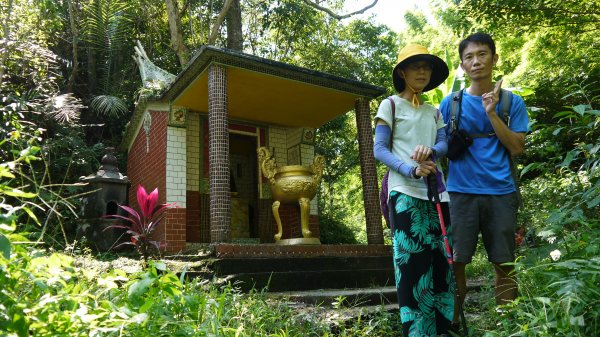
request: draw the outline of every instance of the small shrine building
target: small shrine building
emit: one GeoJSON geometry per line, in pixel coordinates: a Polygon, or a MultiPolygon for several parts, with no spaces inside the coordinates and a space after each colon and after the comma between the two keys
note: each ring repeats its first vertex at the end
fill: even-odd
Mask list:
{"type": "MultiPolygon", "coordinates": [[[[279,165],[311,165],[314,157],[315,129],[338,116],[355,109],[368,244],[383,244],[382,223],[379,207],[378,184],[373,152],[372,125],[369,102],[385,93],[384,88],[226,49],[205,46],[200,49],[182,72],[171,80],[159,96],[140,100],[127,127],[120,149],[128,153],[127,174],[131,182],[129,204],[136,208],[136,187],[141,184],[148,190],[158,188],[161,203],[176,203],[177,208],[169,209],[157,233],[157,239],[167,243],[167,250],[173,252],[184,250],[187,243],[224,243],[246,240],[263,243],[274,243],[275,222],[273,218],[271,194],[257,159],[257,149],[264,146],[270,150],[279,165]]],[[[282,204],[279,211],[283,225],[283,238],[300,237],[300,212],[298,204],[282,204]]],[[[319,237],[318,205],[315,197],[311,202],[309,224],[314,236],[319,237]]]]}

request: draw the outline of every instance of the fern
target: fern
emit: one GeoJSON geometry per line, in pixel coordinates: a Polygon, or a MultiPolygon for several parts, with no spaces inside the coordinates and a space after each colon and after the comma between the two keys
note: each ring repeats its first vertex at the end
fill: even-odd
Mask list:
{"type": "Polygon", "coordinates": [[[83,11],[88,19],[83,25],[84,39],[88,46],[97,54],[99,62],[102,66],[102,74],[99,80],[102,94],[109,94],[112,87],[114,72],[113,62],[116,55],[123,53],[132,28],[132,20],[130,12],[132,8],[130,3],[126,1],[116,0],[95,0],[84,7],[83,11]]]}
{"type": "Polygon", "coordinates": [[[108,95],[100,95],[96,96],[91,100],[89,105],[92,110],[98,115],[115,118],[125,114],[128,110],[126,103],[121,99],[117,97],[108,95]]]}

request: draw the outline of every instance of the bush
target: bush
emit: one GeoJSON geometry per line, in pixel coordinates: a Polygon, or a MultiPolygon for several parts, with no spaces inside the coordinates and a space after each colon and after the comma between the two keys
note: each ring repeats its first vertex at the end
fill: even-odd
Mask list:
{"type": "Polygon", "coordinates": [[[327,214],[322,213],[319,218],[320,230],[320,239],[323,244],[357,244],[358,242],[352,229],[347,226],[343,223],[327,214]]]}

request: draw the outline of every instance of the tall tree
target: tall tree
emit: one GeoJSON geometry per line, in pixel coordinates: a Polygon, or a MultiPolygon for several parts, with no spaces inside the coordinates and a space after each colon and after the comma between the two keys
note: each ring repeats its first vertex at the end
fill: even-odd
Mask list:
{"type": "Polygon", "coordinates": [[[69,15],[69,20],[72,38],[72,68],[71,73],[68,79],[66,92],[72,92],[75,85],[77,79],[77,75],[79,68],[79,61],[78,46],[80,37],[79,34],[79,28],[77,22],[79,21],[79,17],[77,0],[67,0],[68,9],[69,15]]]}
{"type": "Polygon", "coordinates": [[[3,11],[6,15],[0,16],[0,27],[2,30],[3,37],[2,42],[2,47],[0,50],[0,88],[2,85],[5,72],[6,63],[8,59],[9,55],[9,48],[8,48],[10,40],[10,28],[12,16],[11,14],[13,9],[13,0],[9,0],[4,9],[3,7],[3,11]]]}
{"type": "Polygon", "coordinates": [[[233,0],[230,7],[227,18],[227,48],[234,49],[234,50],[243,51],[243,39],[242,18],[242,14],[240,0],[233,0]]]}
{"type": "Polygon", "coordinates": [[[171,44],[172,49],[174,50],[179,60],[181,67],[184,68],[188,63],[190,56],[189,48],[186,46],[182,29],[181,18],[187,7],[186,5],[181,11],[179,8],[178,0],[165,0],[167,12],[171,44]]]}

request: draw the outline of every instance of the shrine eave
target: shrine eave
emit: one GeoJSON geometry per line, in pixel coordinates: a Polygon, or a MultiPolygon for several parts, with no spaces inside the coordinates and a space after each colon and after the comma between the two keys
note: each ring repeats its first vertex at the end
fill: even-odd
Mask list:
{"type": "Polygon", "coordinates": [[[222,49],[204,45],[160,97],[160,101],[168,102],[172,105],[182,106],[197,112],[208,112],[208,70],[211,64],[217,64],[227,68],[228,84],[228,115],[233,119],[290,127],[318,127],[340,115],[354,109],[355,100],[359,98],[372,99],[381,95],[385,92],[384,88],[362,82],[304,68],[227,49],[222,49]]]}

